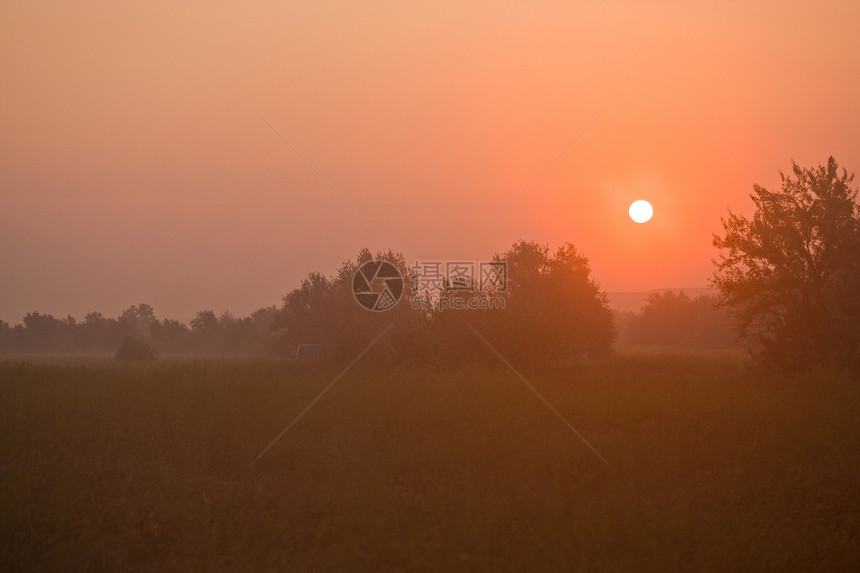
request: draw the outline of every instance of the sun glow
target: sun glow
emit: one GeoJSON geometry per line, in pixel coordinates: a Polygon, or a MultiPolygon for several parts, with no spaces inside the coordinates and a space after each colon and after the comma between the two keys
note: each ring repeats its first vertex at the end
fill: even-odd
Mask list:
{"type": "Polygon", "coordinates": [[[632,220],[638,223],[644,223],[650,220],[653,214],[653,209],[650,203],[644,200],[637,200],[630,205],[629,214],[632,220]]]}

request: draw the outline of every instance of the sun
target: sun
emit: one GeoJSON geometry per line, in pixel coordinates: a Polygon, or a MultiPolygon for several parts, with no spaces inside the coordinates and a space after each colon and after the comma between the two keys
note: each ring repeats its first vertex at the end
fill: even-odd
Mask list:
{"type": "Polygon", "coordinates": [[[630,205],[629,214],[632,220],[638,223],[644,223],[650,220],[653,214],[653,209],[650,203],[644,200],[637,200],[630,205]]]}

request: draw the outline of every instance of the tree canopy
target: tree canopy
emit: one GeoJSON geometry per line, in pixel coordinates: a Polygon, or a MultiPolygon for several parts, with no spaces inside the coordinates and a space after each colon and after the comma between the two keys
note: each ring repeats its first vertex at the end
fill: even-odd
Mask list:
{"type": "Polygon", "coordinates": [[[780,369],[793,370],[829,363],[857,368],[860,351],[860,318],[857,299],[860,292],[860,208],[857,203],[857,190],[851,187],[854,176],[838,166],[831,156],[825,165],[805,169],[792,162],[792,174],[781,173],[781,189],[774,192],[756,184],[751,196],[755,209],[752,219],[730,212],[722,221],[724,235],[714,235],[713,245],[721,250],[712,281],[719,290],[724,303],[734,309],[740,319],[742,336],[759,338],[763,346],[759,356],[764,363],[780,369]]]}
{"type": "Polygon", "coordinates": [[[495,255],[494,261],[507,261],[507,288],[502,292],[477,292],[448,283],[438,295],[466,299],[493,296],[504,300],[504,308],[476,308],[465,305],[424,307],[412,304],[411,276],[401,255],[396,253],[378,253],[375,259],[386,259],[396,266],[407,283],[403,299],[393,309],[379,313],[365,310],[354,301],[351,289],[353,275],[360,265],[374,258],[365,248],[355,260],[345,262],[333,278],[312,272],[299,287],[287,294],[274,324],[280,330],[286,353],[294,350],[299,343],[320,344],[324,356],[343,361],[355,358],[386,325],[392,325],[392,331],[369,352],[371,357],[407,364],[427,361],[452,365],[470,362],[499,360],[472,331],[469,324],[506,357],[517,364],[552,364],[582,356],[597,356],[610,352],[614,334],[612,318],[605,296],[591,276],[588,260],[568,243],[551,255],[548,246],[520,240],[504,253],[495,255]]]}

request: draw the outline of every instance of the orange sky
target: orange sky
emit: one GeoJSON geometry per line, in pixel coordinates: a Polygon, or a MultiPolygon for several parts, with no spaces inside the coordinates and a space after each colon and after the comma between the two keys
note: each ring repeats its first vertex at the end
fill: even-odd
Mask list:
{"type": "Polygon", "coordinates": [[[727,208],[749,213],[752,183],[775,186],[792,158],[807,166],[833,155],[849,170],[860,170],[860,44],[856,31],[860,10],[858,2],[440,2],[301,2],[49,2],[0,3],[0,318],[15,323],[30,310],[78,316],[96,309],[110,316],[139,301],[154,305],[157,315],[185,319],[204,308],[241,314],[276,303],[312,269],[329,273],[365,245],[375,251],[388,247],[264,124],[258,113],[288,141],[407,259],[484,260],[522,237],[556,245],[568,240],[585,252],[602,287],[611,291],[705,285],[716,254],[710,240],[727,208]],[[604,114],[483,237],[472,241],[600,113],[604,114]],[[627,205],[640,197],[653,202],[656,216],[644,226],[629,221],[627,205]]]}

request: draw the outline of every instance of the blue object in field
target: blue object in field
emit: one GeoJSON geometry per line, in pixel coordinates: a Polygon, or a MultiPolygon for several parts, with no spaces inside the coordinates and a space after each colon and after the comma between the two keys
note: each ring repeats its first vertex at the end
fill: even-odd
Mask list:
{"type": "Polygon", "coordinates": [[[309,359],[318,357],[321,351],[320,347],[318,345],[310,344],[302,344],[297,347],[296,354],[296,358],[300,360],[305,359],[309,359]]]}

